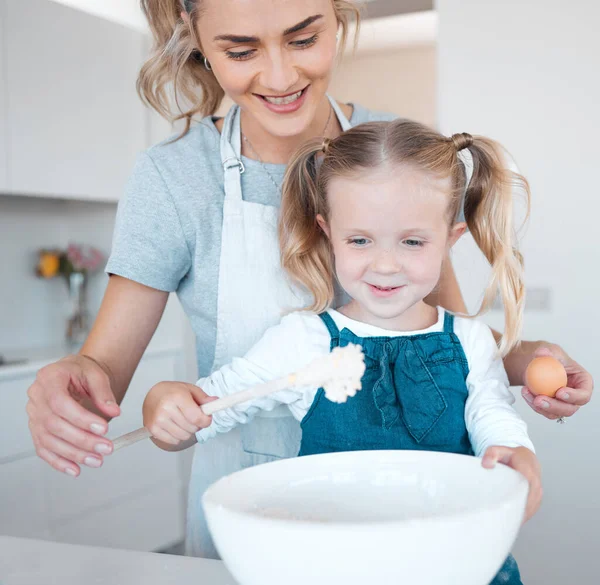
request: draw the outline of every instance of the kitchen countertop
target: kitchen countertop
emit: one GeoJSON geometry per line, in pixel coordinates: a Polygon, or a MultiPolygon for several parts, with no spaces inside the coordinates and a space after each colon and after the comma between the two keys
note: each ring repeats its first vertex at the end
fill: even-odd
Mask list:
{"type": "MultiPolygon", "coordinates": [[[[78,347],[66,345],[59,345],[50,347],[35,348],[11,351],[6,351],[0,352],[6,360],[25,360],[21,363],[0,365],[0,380],[5,379],[11,379],[16,377],[28,375],[36,372],[43,367],[58,360],[67,355],[77,352],[78,347]]],[[[168,353],[176,353],[182,350],[181,345],[158,343],[151,342],[143,356],[146,357],[168,353]]]]}
{"type": "Polygon", "coordinates": [[[75,545],[4,536],[0,536],[0,585],[185,585],[235,585],[235,582],[221,561],[170,555],[75,545]]]}

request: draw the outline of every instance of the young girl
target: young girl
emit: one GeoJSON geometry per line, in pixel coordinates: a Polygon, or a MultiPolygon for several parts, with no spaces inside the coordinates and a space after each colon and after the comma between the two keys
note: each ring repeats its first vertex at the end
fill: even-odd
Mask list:
{"type": "MultiPolygon", "coordinates": [[[[499,148],[488,139],[462,134],[447,138],[417,123],[401,120],[361,124],[333,140],[313,141],[300,149],[289,166],[284,185],[279,232],[283,266],[289,275],[312,295],[312,304],[307,311],[289,313],[248,352],[194,385],[171,382],[156,385],[144,402],[144,423],[160,447],[170,450],[184,448],[249,421],[260,410],[272,410],[283,402],[303,425],[300,455],[364,449],[420,449],[479,455],[487,468],[501,461],[522,472],[530,482],[527,518],[537,510],[541,494],[539,466],[523,421],[512,408],[513,399],[501,358],[519,342],[524,294],[521,257],[517,250],[512,221],[512,182],[521,182],[528,197],[527,182],[504,168],[499,148]],[[322,389],[310,387],[283,391],[208,417],[197,406],[209,396],[223,396],[301,369],[316,357],[351,342],[363,346],[367,367],[359,394],[340,405],[326,400],[322,389]],[[480,321],[451,314],[424,302],[439,282],[444,257],[468,227],[492,267],[492,277],[478,315],[500,294],[505,309],[505,330],[499,352],[490,329],[480,321]],[[337,310],[333,308],[336,279],[349,298],[337,310]]],[[[511,557],[496,579],[498,583],[520,584],[519,571],[511,557]]]]}

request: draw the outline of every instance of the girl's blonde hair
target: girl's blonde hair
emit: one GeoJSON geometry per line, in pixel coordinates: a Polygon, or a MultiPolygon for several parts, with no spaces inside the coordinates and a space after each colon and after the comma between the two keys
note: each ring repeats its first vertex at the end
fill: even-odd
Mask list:
{"type": "Polygon", "coordinates": [[[450,179],[449,225],[454,225],[464,199],[465,219],[475,241],[492,267],[492,274],[480,307],[475,316],[479,316],[491,307],[499,293],[503,303],[505,315],[505,329],[500,348],[503,356],[519,343],[525,292],[523,278],[523,259],[517,248],[517,240],[513,224],[513,187],[517,184],[523,189],[529,213],[529,186],[525,178],[507,169],[501,147],[485,137],[457,134],[449,138],[421,124],[403,119],[391,122],[372,122],[357,126],[333,140],[316,139],[299,148],[287,170],[283,185],[279,230],[282,265],[292,278],[311,292],[315,301],[309,309],[319,313],[330,307],[334,297],[334,266],[332,250],[328,239],[316,221],[319,213],[328,221],[329,209],[326,195],[330,179],[340,176],[350,176],[386,165],[405,164],[441,179],[450,179]],[[473,174],[465,193],[466,171],[458,153],[468,147],[473,159],[473,174]]]}
{"type": "MultiPolygon", "coordinates": [[[[213,115],[223,100],[224,92],[213,73],[205,67],[201,41],[197,34],[196,22],[202,11],[202,0],[140,0],[141,7],[148,21],[153,37],[153,44],[151,55],[141,68],[137,83],[137,90],[142,100],[170,122],[185,120],[185,128],[181,135],[187,134],[194,116],[213,115]],[[189,23],[181,17],[182,11],[189,15],[189,23]],[[175,103],[171,103],[170,95],[174,97],[175,103]]],[[[354,2],[347,0],[332,0],[335,12],[341,31],[341,52],[343,53],[350,31],[351,22],[355,24],[357,33],[360,25],[360,13],[354,2]]]]}

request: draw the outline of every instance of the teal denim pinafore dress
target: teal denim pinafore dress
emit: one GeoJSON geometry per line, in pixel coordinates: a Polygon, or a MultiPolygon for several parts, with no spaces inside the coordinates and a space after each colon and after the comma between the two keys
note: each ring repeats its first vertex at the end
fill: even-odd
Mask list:
{"type": "MultiPolygon", "coordinates": [[[[454,332],[454,316],[445,312],[443,331],[395,337],[358,337],[345,327],[341,332],[328,312],[320,315],[331,336],[331,349],[354,343],[362,346],[365,356],[366,370],[362,380],[362,390],[344,404],[335,404],[326,399],[322,387],[317,393],[314,401],[302,422],[302,439],[299,456],[324,453],[360,450],[423,450],[473,455],[464,417],[465,406],[468,396],[466,381],[468,373],[468,363],[459,339],[454,332]]],[[[511,555],[490,585],[522,585],[518,567],[511,555]]]]}

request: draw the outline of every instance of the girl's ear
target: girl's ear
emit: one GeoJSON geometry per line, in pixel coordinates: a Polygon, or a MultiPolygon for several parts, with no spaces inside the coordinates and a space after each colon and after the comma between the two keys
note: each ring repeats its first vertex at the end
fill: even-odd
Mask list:
{"type": "Polygon", "coordinates": [[[330,239],[330,230],[328,225],[326,221],[321,214],[318,214],[316,218],[318,224],[327,237],[330,239]]]}
{"type": "Polygon", "coordinates": [[[454,247],[453,246],[460,238],[465,232],[467,228],[466,222],[458,222],[451,228],[449,236],[448,244],[448,248],[454,247]]]}

